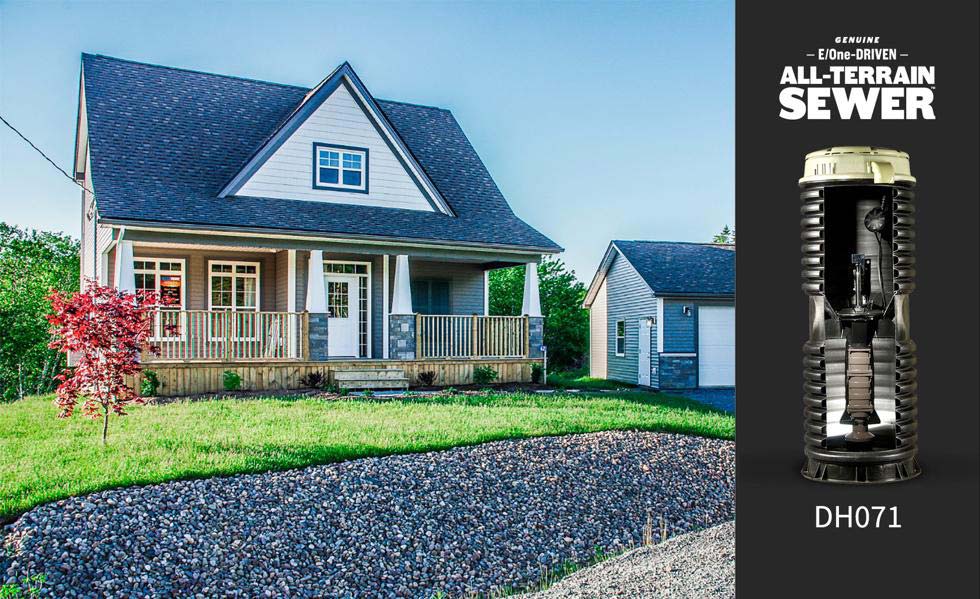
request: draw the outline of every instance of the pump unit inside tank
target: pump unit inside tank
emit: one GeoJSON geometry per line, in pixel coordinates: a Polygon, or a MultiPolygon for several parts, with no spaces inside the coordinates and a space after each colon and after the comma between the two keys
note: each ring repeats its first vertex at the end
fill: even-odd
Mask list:
{"type": "Polygon", "coordinates": [[[913,199],[915,180],[911,175],[907,153],[871,147],[836,147],[807,154],[803,178],[799,181],[802,191],[803,286],[810,303],[810,338],[804,347],[805,477],[815,480],[852,483],[893,481],[914,477],[920,472],[916,459],[916,428],[915,347],[909,336],[909,295],[914,288],[913,199]]]}

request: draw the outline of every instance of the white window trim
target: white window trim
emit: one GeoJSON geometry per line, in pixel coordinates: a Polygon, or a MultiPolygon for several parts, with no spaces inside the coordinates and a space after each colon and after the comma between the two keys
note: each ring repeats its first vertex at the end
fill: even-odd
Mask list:
{"type": "MultiPolygon", "coordinates": [[[[133,271],[134,275],[154,273],[155,292],[159,294],[160,290],[160,275],[181,275],[181,292],[180,305],[177,311],[182,312],[186,310],[186,298],[188,282],[186,259],[182,258],[139,256],[134,256],[134,265],[133,271]],[[167,270],[161,270],[158,265],[162,262],[181,263],[181,271],[167,270]],[[154,270],[135,268],[135,262],[152,262],[156,265],[154,270]]],[[[154,331],[149,341],[177,340],[182,339],[186,336],[186,328],[181,317],[180,335],[160,336],[159,316],[155,316],[154,331]]]]}
{"type": "Polygon", "coordinates": [[[324,187],[346,189],[357,191],[365,191],[367,188],[367,162],[368,158],[367,153],[362,150],[356,150],[332,146],[328,144],[316,146],[315,167],[314,179],[317,187],[324,187]],[[321,181],[320,176],[320,162],[321,152],[335,152],[339,154],[338,173],[338,182],[334,183],[321,181]],[[345,170],[348,171],[353,171],[357,170],[361,175],[361,184],[356,186],[343,183],[343,174],[345,170]],[[361,165],[360,169],[345,168],[343,165],[344,158],[344,154],[358,155],[361,159],[361,165]]]}
{"type": "MultiPolygon", "coordinates": [[[[366,289],[368,306],[367,307],[367,340],[366,359],[370,359],[373,355],[373,341],[372,318],[373,306],[372,283],[372,262],[366,261],[340,260],[328,260],[324,259],[323,264],[343,264],[366,265],[366,273],[332,273],[324,271],[324,278],[330,275],[351,276],[364,277],[367,281],[366,289]]],[[[358,337],[358,349],[359,347],[359,335],[358,337]]]]}
{"type": "Polygon", "coordinates": [[[253,311],[257,312],[261,311],[261,262],[251,261],[209,260],[207,269],[208,287],[208,310],[213,312],[213,275],[224,276],[232,276],[233,280],[237,277],[255,278],[256,282],[256,304],[254,309],[244,310],[240,310],[235,306],[234,281],[232,287],[232,306],[229,307],[221,306],[222,311],[227,311],[223,308],[229,308],[233,311],[253,311]],[[232,273],[213,273],[212,268],[214,264],[237,266],[255,266],[256,270],[255,274],[234,272],[234,267],[232,273]]]}
{"type": "Polygon", "coordinates": [[[626,320],[616,320],[614,327],[614,337],[615,343],[614,350],[617,357],[625,357],[627,331],[626,320]],[[623,352],[619,353],[619,341],[620,337],[619,332],[619,323],[623,323],[623,333],[622,337],[623,341],[623,352]]]}

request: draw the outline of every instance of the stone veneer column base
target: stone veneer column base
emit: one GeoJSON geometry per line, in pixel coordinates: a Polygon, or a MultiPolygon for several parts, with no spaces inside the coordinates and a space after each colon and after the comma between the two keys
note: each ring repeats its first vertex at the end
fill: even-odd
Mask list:
{"type": "Polygon", "coordinates": [[[544,328],[544,317],[528,317],[529,339],[529,358],[542,358],[544,354],[541,350],[544,340],[543,336],[544,328]]]}
{"type": "Polygon", "coordinates": [[[326,313],[310,313],[308,321],[309,323],[309,329],[307,333],[309,340],[309,360],[314,361],[326,361],[328,358],[328,317],[326,313]]]}
{"type": "Polygon", "coordinates": [[[390,314],[389,319],[389,358],[400,360],[414,360],[416,356],[416,319],[414,314],[390,314]]]}

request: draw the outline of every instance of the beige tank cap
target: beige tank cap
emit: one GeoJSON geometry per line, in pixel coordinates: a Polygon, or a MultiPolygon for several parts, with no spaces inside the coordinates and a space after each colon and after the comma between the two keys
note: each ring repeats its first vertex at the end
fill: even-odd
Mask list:
{"type": "Polygon", "coordinates": [[[809,153],[805,156],[804,175],[799,180],[799,184],[847,181],[871,181],[876,184],[892,184],[898,182],[916,183],[916,179],[911,175],[908,153],[890,149],[865,146],[842,146],[828,148],[809,153]]]}

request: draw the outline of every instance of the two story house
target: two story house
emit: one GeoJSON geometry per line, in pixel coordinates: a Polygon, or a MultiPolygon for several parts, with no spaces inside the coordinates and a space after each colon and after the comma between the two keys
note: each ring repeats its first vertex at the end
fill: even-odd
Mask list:
{"type": "Polygon", "coordinates": [[[74,173],[85,189],[81,202],[83,279],[125,290],[154,290],[162,299],[153,327],[160,354],[146,356],[167,394],[219,391],[224,370],[238,371],[249,389],[295,388],[306,373],[320,371],[348,388],[406,386],[421,372],[434,371],[440,384],[469,383],[474,366],[491,365],[503,381],[529,380],[532,363],[540,360],[543,329],[535,264],[562,248],[516,216],[449,110],[374,98],[347,62],[311,88],[192,71],[87,54],[82,56],[74,173]],[[487,316],[489,270],[527,264],[523,315],[487,316]]]}

